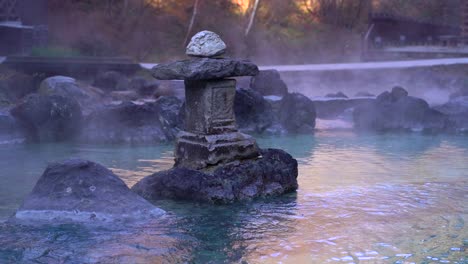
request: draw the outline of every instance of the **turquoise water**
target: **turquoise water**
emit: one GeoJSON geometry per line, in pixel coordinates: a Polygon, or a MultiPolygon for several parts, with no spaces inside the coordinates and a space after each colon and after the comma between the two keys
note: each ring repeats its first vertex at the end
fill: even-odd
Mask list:
{"type": "MultiPolygon", "coordinates": [[[[299,161],[299,190],[295,193],[272,199],[257,200],[249,203],[219,206],[168,201],[161,201],[155,204],[168,212],[167,216],[148,223],[130,223],[117,226],[86,226],[69,224],[35,227],[0,225],[0,263],[8,262],[57,263],[61,262],[179,263],[328,263],[467,263],[468,229],[465,223],[468,219],[468,136],[432,136],[417,134],[357,134],[347,131],[325,131],[310,135],[279,137],[258,137],[260,147],[284,148],[299,161]]],[[[172,167],[172,145],[154,146],[101,146],[65,144],[42,145],[0,145],[0,219],[4,220],[12,214],[32,188],[49,161],[70,157],[80,157],[99,162],[110,168],[130,186],[146,175],[172,167]]]]}

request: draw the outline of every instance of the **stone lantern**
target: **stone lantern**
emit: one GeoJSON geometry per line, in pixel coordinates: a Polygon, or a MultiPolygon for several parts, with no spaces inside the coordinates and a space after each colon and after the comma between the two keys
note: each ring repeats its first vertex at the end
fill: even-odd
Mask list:
{"type": "Polygon", "coordinates": [[[259,197],[275,196],[296,190],[298,186],[297,179],[298,174],[297,161],[290,155],[281,149],[260,149],[252,137],[238,131],[233,107],[236,93],[236,80],[231,78],[238,76],[254,76],[259,72],[258,67],[249,61],[224,58],[220,57],[225,51],[226,46],[219,36],[212,32],[204,31],[195,35],[188,46],[186,54],[192,57],[189,59],[155,66],[152,70],[153,77],[163,80],[184,80],[186,100],[185,107],[185,129],[177,136],[175,154],[175,164],[173,168],[155,173],[142,179],[131,188],[135,192],[148,200],[169,199],[197,201],[219,204],[253,199],[259,197]]]}
{"type": "Polygon", "coordinates": [[[176,167],[183,167],[193,169],[203,169],[207,167],[230,162],[236,160],[249,159],[259,157],[259,150],[255,141],[252,137],[238,131],[233,108],[236,90],[236,80],[229,77],[244,76],[255,76],[258,72],[258,67],[249,61],[229,59],[218,57],[226,51],[226,45],[217,34],[207,31],[202,31],[194,36],[187,47],[186,54],[193,58],[166,64],[160,64],[154,67],[152,71],[154,77],[161,80],[184,80],[186,101],[185,110],[185,131],[180,132],[177,138],[175,153],[176,167]]]}

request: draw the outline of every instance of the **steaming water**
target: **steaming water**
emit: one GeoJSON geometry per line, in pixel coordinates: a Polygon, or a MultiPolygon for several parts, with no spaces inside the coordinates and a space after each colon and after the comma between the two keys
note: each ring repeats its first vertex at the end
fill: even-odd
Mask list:
{"type": "MultiPolygon", "coordinates": [[[[126,223],[113,226],[85,226],[74,224],[35,227],[0,225],[0,263],[21,261],[37,263],[81,262],[128,263],[242,263],[366,263],[467,263],[468,229],[465,223],[468,219],[468,138],[455,136],[427,136],[418,134],[360,135],[345,131],[325,131],[311,135],[284,137],[263,137],[258,140],[262,147],[284,148],[299,160],[299,189],[296,193],[277,198],[224,206],[216,206],[166,201],[161,201],[156,204],[168,212],[166,216],[148,223],[126,223]]],[[[95,160],[111,168],[131,186],[143,176],[172,166],[172,145],[131,147],[125,146],[56,145],[0,145],[0,217],[5,219],[14,212],[24,197],[31,189],[49,161],[71,156],[95,160]]]]}

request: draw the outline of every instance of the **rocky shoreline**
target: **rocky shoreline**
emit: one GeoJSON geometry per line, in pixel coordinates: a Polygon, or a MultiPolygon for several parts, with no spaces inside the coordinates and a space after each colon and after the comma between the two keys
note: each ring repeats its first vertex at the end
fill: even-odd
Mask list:
{"type": "MultiPolygon", "coordinates": [[[[92,143],[146,143],[171,142],[184,125],[184,99],[180,95],[178,81],[152,81],[138,76],[130,78],[115,72],[108,72],[97,75],[93,83],[96,87],[73,78],[62,76],[55,76],[47,78],[38,83],[24,75],[17,73],[11,77],[19,80],[0,81],[0,99],[4,97],[0,109],[0,137],[29,142],[45,142],[71,140],[92,143]],[[15,93],[7,92],[14,89],[4,87],[21,84],[35,87],[22,88],[15,93]]],[[[290,93],[276,71],[268,70],[246,80],[239,81],[234,106],[237,121],[240,131],[248,133],[267,134],[312,133],[315,128],[316,119],[341,119],[354,123],[355,130],[360,131],[364,130],[380,132],[401,131],[420,131],[436,133],[465,133],[468,129],[467,115],[468,111],[467,96],[461,91],[455,92],[449,102],[432,108],[424,100],[406,95],[400,98],[390,98],[393,92],[385,92],[375,97],[370,96],[350,98],[334,95],[328,95],[322,99],[314,98],[310,99],[298,93],[290,93]]]]}

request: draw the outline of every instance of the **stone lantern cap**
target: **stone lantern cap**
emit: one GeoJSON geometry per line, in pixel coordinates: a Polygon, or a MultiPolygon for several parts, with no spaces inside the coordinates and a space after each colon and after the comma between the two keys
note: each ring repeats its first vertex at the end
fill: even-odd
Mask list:
{"type": "Polygon", "coordinates": [[[159,64],[152,68],[152,74],[154,78],[162,80],[185,80],[190,81],[211,80],[222,79],[232,77],[249,76],[253,76],[257,75],[259,71],[257,66],[248,60],[238,60],[226,58],[220,58],[216,56],[223,55],[226,49],[226,45],[216,33],[208,31],[201,31],[193,36],[186,49],[186,54],[194,58],[168,63],[159,64]]]}
{"type": "Polygon", "coordinates": [[[204,80],[221,79],[230,77],[245,76],[254,76],[258,74],[259,70],[257,66],[251,62],[246,60],[237,60],[221,58],[220,59],[204,58],[196,58],[194,59],[185,60],[155,65],[152,70],[152,74],[154,78],[162,80],[204,80]]]}

